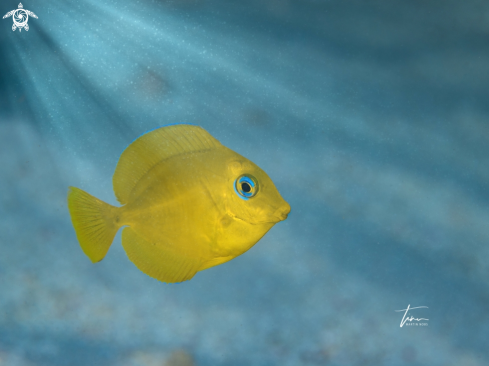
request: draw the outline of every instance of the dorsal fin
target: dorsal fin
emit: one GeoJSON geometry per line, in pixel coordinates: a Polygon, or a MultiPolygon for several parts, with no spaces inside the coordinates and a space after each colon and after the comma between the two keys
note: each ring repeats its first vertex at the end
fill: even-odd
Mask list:
{"type": "Polygon", "coordinates": [[[204,151],[222,146],[218,140],[217,140],[201,127],[187,124],[177,124],[163,127],[153,130],[141,136],[134,141],[123,151],[118,162],[113,178],[113,187],[117,200],[122,204],[126,204],[129,198],[131,192],[142,177],[152,168],[157,164],[164,160],[174,156],[189,152],[204,151]]]}

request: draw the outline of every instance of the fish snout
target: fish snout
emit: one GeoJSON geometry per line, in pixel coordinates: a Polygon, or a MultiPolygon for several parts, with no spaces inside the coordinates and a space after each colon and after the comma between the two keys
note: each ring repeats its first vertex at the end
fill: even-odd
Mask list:
{"type": "Polygon", "coordinates": [[[284,205],[278,209],[275,213],[275,215],[279,220],[280,221],[287,219],[289,212],[290,214],[291,209],[290,205],[288,203],[284,203],[286,204],[284,205]]]}

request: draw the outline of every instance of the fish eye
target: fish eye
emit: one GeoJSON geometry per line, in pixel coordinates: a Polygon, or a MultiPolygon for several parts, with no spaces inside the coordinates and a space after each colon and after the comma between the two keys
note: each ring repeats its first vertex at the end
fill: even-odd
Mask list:
{"type": "Polygon", "coordinates": [[[246,175],[242,175],[235,180],[234,185],[235,190],[239,197],[246,200],[256,195],[258,191],[258,183],[255,177],[248,174],[244,174],[246,175]]]}
{"type": "Polygon", "coordinates": [[[252,189],[249,183],[245,182],[243,182],[242,184],[241,182],[241,187],[243,191],[243,192],[247,193],[251,192],[251,188],[252,189]]]}

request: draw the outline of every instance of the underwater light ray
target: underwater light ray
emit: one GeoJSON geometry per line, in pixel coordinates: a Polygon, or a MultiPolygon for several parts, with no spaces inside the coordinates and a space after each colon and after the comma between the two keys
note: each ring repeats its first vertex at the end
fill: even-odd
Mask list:
{"type": "MultiPolygon", "coordinates": [[[[39,131],[44,137],[52,141],[55,140],[61,142],[62,146],[74,148],[79,144],[79,135],[86,136],[88,135],[83,133],[84,126],[81,120],[77,118],[75,114],[63,117],[62,111],[72,107],[73,103],[57,88],[49,87],[55,84],[47,85],[41,78],[41,82],[36,81],[36,77],[37,73],[30,72],[31,66],[26,66],[22,60],[18,67],[25,70],[23,84],[26,91],[27,100],[32,101],[34,113],[31,119],[39,131]],[[65,120],[67,123],[60,123],[59,120],[65,120]],[[71,123],[71,127],[67,128],[68,123],[71,123]],[[56,99],[56,103],[52,102],[56,99]]],[[[50,76],[47,73],[43,75],[50,76]]]]}
{"type": "MultiPolygon", "coordinates": [[[[109,80],[116,77],[120,78],[121,70],[127,75],[134,74],[134,64],[145,65],[149,64],[148,60],[158,60],[159,65],[165,59],[166,69],[171,69],[175,76],[172,80],[179,79],[174,84],[181,85],[180,80],[186,79],[191,81],[185,91],[198,90],[211,87],[219,80],[227,84],[232,83],[236,94],[231,97],[230,93],[220,93],[216,100],[220,98],[227,105],[240,107],[240,103],[236,103],[241,90],[250,95],[257,95],[253,99],[269,96],[279,96],[275,99],[287,100],[298,100],[303,97],[297,94],[286,96],[279,90],[274,90],[267,86],[270,82],[263,78],[257,77],[253,71],[248,71],[241,65],[236,66],[235,61],[214,52],[205,53],[203,47],[194,45],[213,39],[213,44],[216,49],[221,49],[225,39],[220,38],[217,33],[207,32],[208,36],[203,39],[194,34],[170,36],[170,28],[180,29],[182,24],[170,17],[163,18],[167,30],[163,32],[157,27],[147,27],[138,32],[139,26],[148,23],[136,16],[132,10],[127,14],[109,7],[107,11],[111,14],[106,15],[106,10],[99,4],[95,11],[91,9],[89,13],[93,13],[98,17],[113,19],[120,18],[129,19],[120,26],[121,33],[105,25],[114,22],[100,22],[99,33],[94,36],[89,28],[77,30],[76,28],[80,23],[75,21],[72,25],[75,33],[83,33],[83,37],[97,37],[106,59],[105,64],[109,68],[99,67],[92,67],[100,56],[100,53],[86,54],[86,61],[77,70],[85,71],[84,75],[91,75],[91,81],[103,79],[108,81],[104,87],[103,83],[97,83],[97,91],[113,101],[122,95],[130,102],[131,98],[130,86],[115,93],[109,80]],[[110,57],[110,52],[106,48],[112,45],[112,51],[117,48],[117,44],[120,39],[129,39],[128,48],[137,49],[132,58],[126,52],[127,57],[119,57],[119,66],[115,67],[114,57],[110,57]],[[136,44],[142,38],[156,35],[158,40],[163,39],[168,43],[159,47],[143,47],[136,44]],[[201,70],[213,71],[211,80],[207,74],[201,70]],[[262,93],[264,89],[271,89],[266,95],[262,93]],[[110,37],[102,38],[104,34],[110,34],[110,37]],[[213,70],[217,64],[219,69],[213,70]],[[125,38],[123,33],[127,33],[125,38]]],[[[131,115],[144,116],[153,119],[155,114],[168,112],[168,105],[155,109],[153,113],[148,113],[148,107],[143,104],[125,103],[127,107],[123,114],[126,118],[131,115]]],[[[66,42],[60,34],[51,30],[54,38],[59,39],[58,44],[67,43],[63,49],[67,54],[71,54],[71,61],[76,62],[76,55],[69,51],[77,48],[71,46],[74,42],[66,42]]],[[[193,108],[196,112],[200,108],[212,109],[213,105],[218,106],[223,103],[199,103],[201,98],[196,98],[193,108]]],[[[61,7],[56,7],[54,13],[58,18],[62,18],[64,14],[61,7]]],[[[218,110],[209,110],[211,115],[220,114],[218,110]]]]}
{"type": "Polygon", "coordinates": [[[49,106],[38,102],[43,100],[43,93],[37,86],[43,85],[41,76],[41,83],[37,83],[36,80],[40,76],[34,72],[29,61],[29,57],[26,57],[26,45],[21,39],[20,41],[12,42],[9,54],[9,62],[11,66],[9,69],[9,73],[15,81],[15,84],[19,86],[19,92],[9,94],[12,109],[17,117],[25,118],[33,124],[39,132],[41,119],[37,117],[48,115],[47,111],[49,106]],[[18,100],[22,100],[21,104],[18,100]]]}
{"type": "Polygon", "coordinates": [[[68,72],[70,79],[75,81],[77,83],[77,87],[84,92],[89,99],[89,102],[93,104],[105,114],[107,122],[111,122],[118,131],[124,135],[130,136],[132,132],[131,128],[128,126],[123,117],[115,107],[110,103],[106,102],[105,96],[98,92],[97,88],[94,88],[91,83],[69,58],[65,56],[64,52],[53,40],[50,35],[41,28],[39,32],[40,37],[51,53],[57,54],[63,68],[68,72]]]}
{"type": "MultiPolygon", "coordinates": [[[[146,60],[151,59],[166,60],[168,66],[169,62],[173,70],[184,70],[187,75],[192,75],[191,78],[200,82],[202,87],[216,80],[205,80],[205,75],[212,71],[212,75],[228,82],[233,81],[235,88],[246,90],[255,95],[259,94],[262,99],[264,87],[269,90],[268,96],[273,98],[273,101],[282,100],[288,100],[305,107],[296,109],[312,111],[322,104],[315,100],[311,100],[298,93],[290,92],[284,85],[258,74],[237,57],[231,59],[230,54],[240,54],[237,50],[243,48],[243,44],[236,45],[233,39],[229,40],[217,32],[207,29],[204,37],[192,31],[183,29],[178,19],[166,16],[161,11],[158,18],[165,27],[164,31],[156,24],[144,20],[136,8],[132,9],[129,16],[123,16],[121,11],[95,2],[94,6],[101,9],[97,14],[110,14],[110,18],[115,19],[119,17],[124,17],[128,33],[125,39],[133,40],[132,45],[139,50],[134,54],[146,56],[137,58],[139,63],[144,64],[146,60]],[[136,46],[141,38],[152,38],[156,37],[156,42],[165,42],[157,48],[136,46]],[[215,51],[206,52],[207,48],[221,50],[221,54],[215,51]],[[178,59],[169,55],[180,52],[178,59]]],[[[321,108],[315,114],[323,114],[325,109],[321,108]]],[[[230,94],[224,93],[223,98],[230,94]]],[[[151,44],[155,43],[154,39],[151,44]]]]}
{"type": "Polygon", "coordinates": [[[103,96],[87,81],[74,65],[69,58],[64,55],[62,50],[42,28],[32,33],[32,37],[37,38],[36,47],[32,50],[32,43],[22,42],[15,43],[13,57],[16,61],[17,73],[23,75],[22,82],[35,111],[33,118],[45,134],[49,134],[51,138],[56,137],[66,146],[79,146],[82,141],[79,137],[85,136],[87,141],[92,141],[100,135],[104,128],[115,137],[119,135],[129,137],[134,135],[116,108],[104,100],[103,96]],[[98,116],[96,130],[88,120],[94,113],[98,116]],[[36,52],[36,58],[24,57],[18,57],[26,52],[31,53],[36,52]],[[22,66],[23,71],[17,71],[22,66]]]}
{"type": "MultiPolygon", "coordinates": [[[[136,50],[141,47],[124,39],[127,46],[121,51],[112,40],[117,39],[123,39],[123,34],[111,32],[111,37],[106,40],[101,38],[100,34],[107,34],[103,31],[94,35],[89,26],[81,26],[77,22],[74,26],[74,32],[83,34],[82,39],[97,39],[97,46],[92,46],[83,55],[81,61],[79,52],[80,46],[85,49],[85,43],[79,44],[73,48],[73,39],[67,39],[64,34],[54,32],[53,38],[58,40],[57,44],[66,44],[62,48],[86,78],[90,79],[91,84],[98,94],[115,105],[123,116],[127,123],[134,125],[139,125],[141,120],[155,120],[149,115],[147,106],[138,102],[134,97],[134,86],[129,83],[130,78],[139,72],[147,62],[147,58],[143,59],[137,59],[131,56],[128,51],[124,56],[124,51],[134,47],[136,50]],[[102,49],[102,58],[100,52],[96,52],[96,48],[102,49]]],[[[103,11],[95,11],[98,16],[106,16],[103,11]]],[[[144,48],[142,51],[136,53],[144,53],[144,48]]],[[[60,16],[58,11],[55,16],[60,16]]],[[[155,70],[154,64],[151,69],[155,70]]],[[[161,124],[161,120],[156,122],[161,124]]]]}
{"type": "Polygon", "coordinates": [[[30,89],[24,86],[25,76],[28,75],[28,71],[22,64],[20,57],[22,54],[22,49],[19,49],[19,42],[13,33],[0,34],[0,117],[15,118],[31,118],[33,115],[33,99],[28,97],[30,89]],[[2,97],[1,93],[5,94],[2,97]]]}

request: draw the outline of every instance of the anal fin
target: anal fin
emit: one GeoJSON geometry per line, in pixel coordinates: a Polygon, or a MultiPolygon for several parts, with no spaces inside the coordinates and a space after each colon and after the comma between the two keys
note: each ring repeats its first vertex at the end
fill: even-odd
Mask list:
{"type": "Polygon", "coordinates": [[[139,235],[130,227],[125,227],[122,232],[122,244],[129,259],[144,273],[162,282],[171,283],[186,281],[191,279],[199,269],[201,262],[196,258],[188,257],[183,253],[179,253],[172,249],[164,247],[164,243],[157,243],[153,244],[147,241],[139,235]]]}

